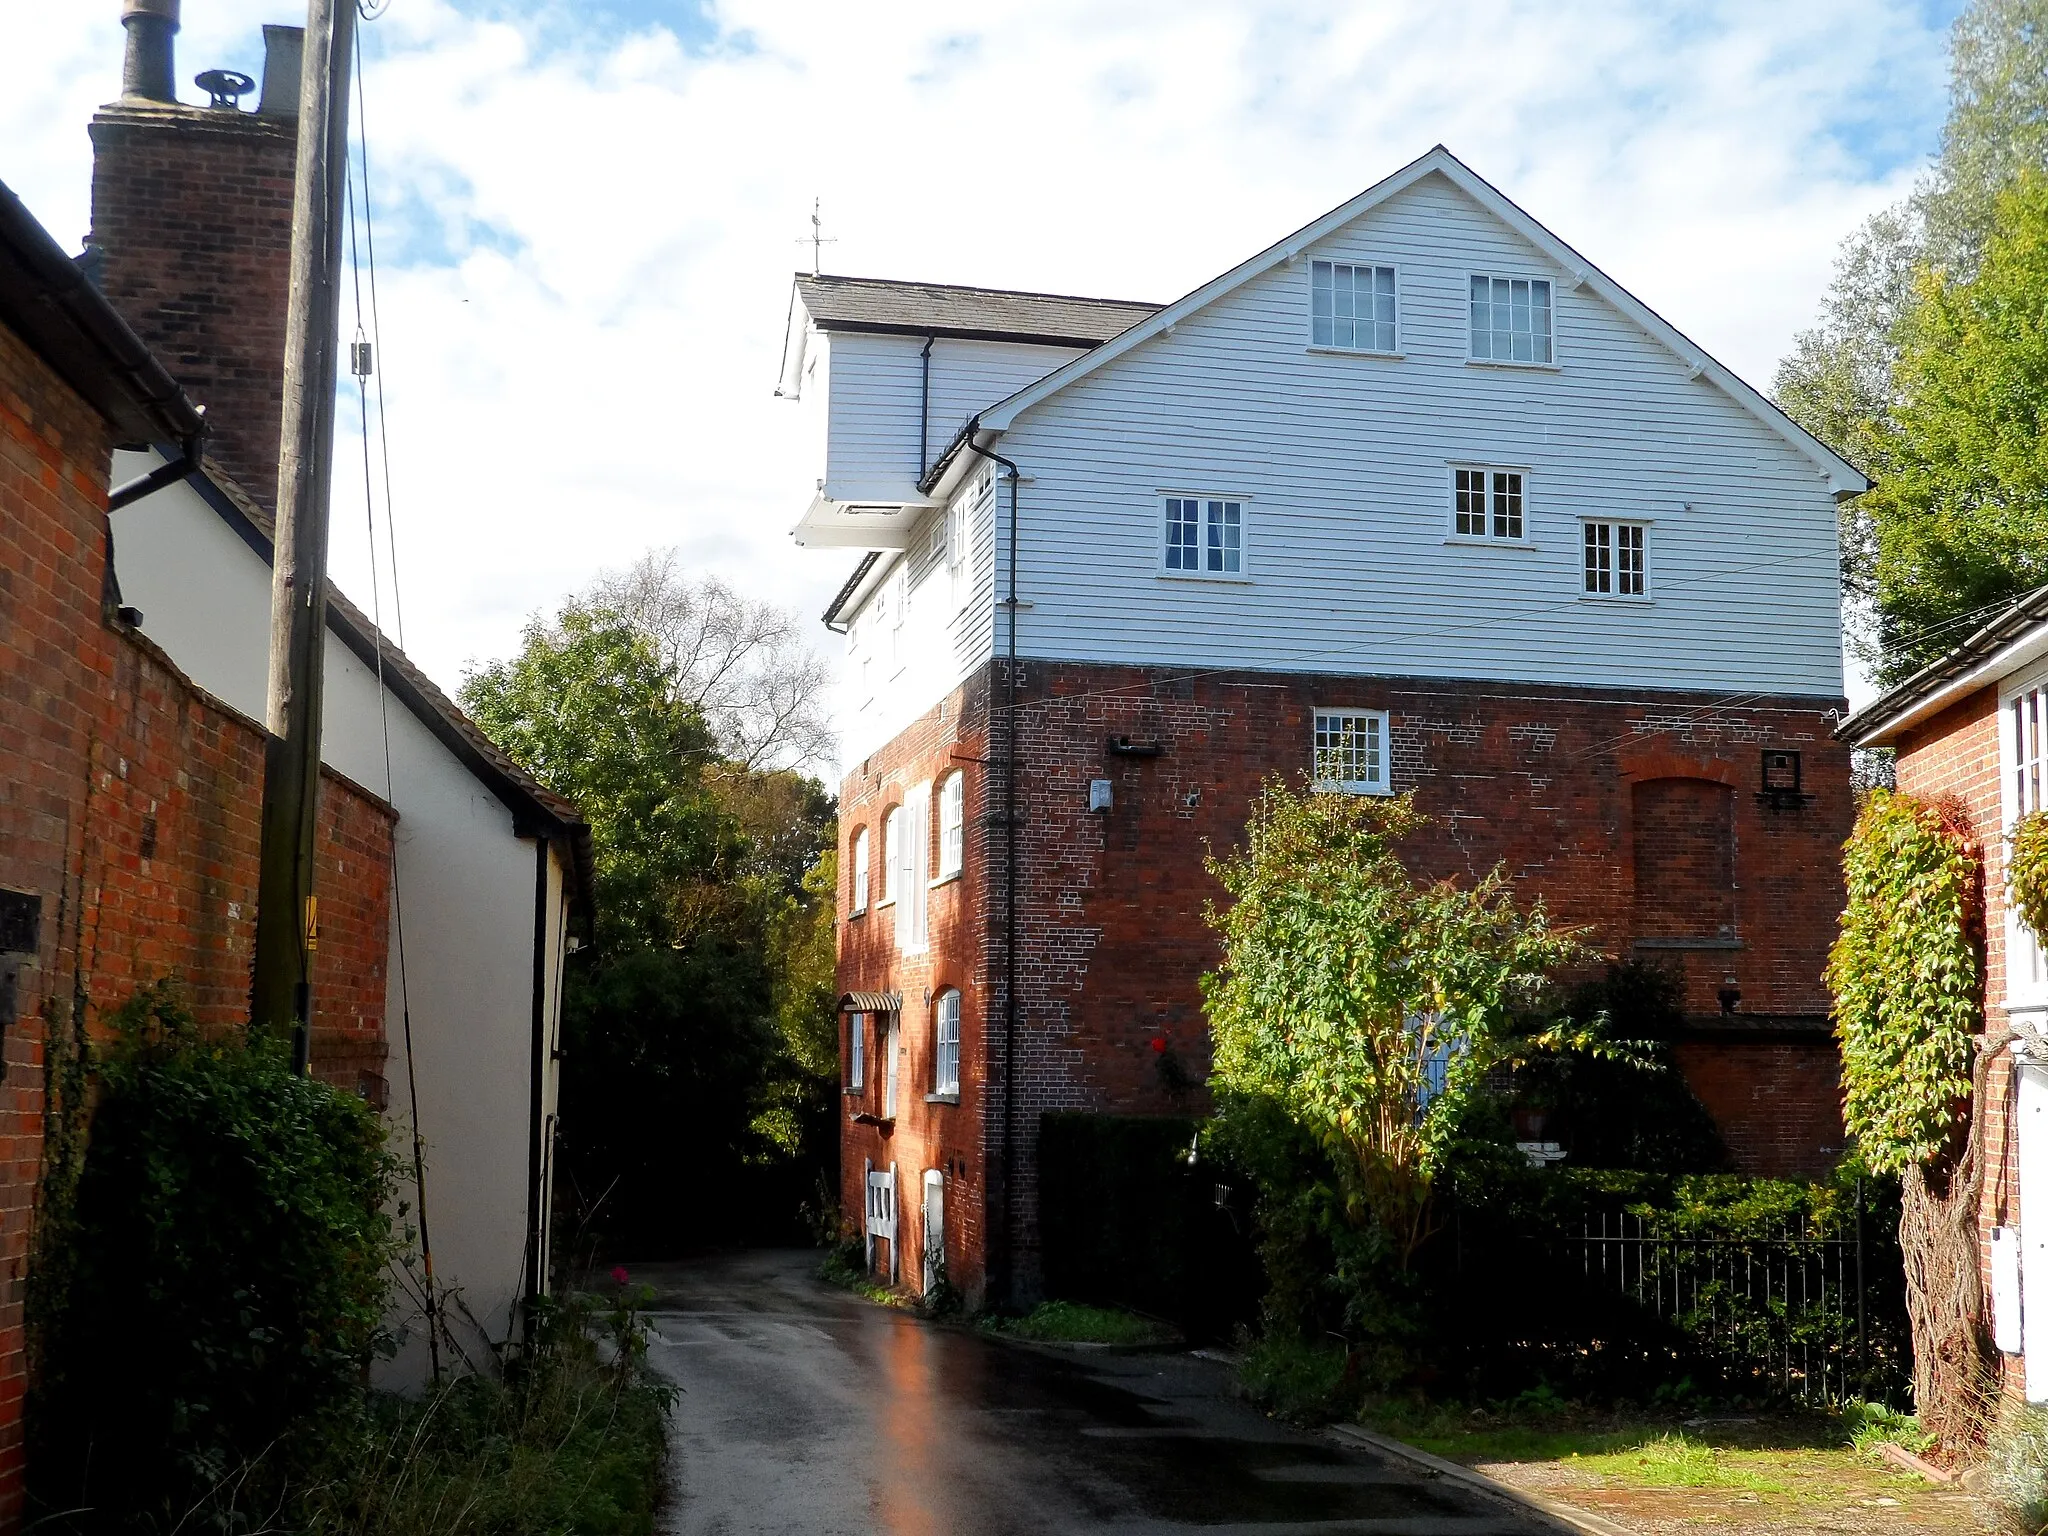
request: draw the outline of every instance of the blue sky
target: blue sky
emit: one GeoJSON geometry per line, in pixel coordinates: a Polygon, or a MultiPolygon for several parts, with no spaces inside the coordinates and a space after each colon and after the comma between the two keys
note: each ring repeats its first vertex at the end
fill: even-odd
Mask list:
{"type": "MultiPolygon", "coordinates": [[[[832,270],[1153,298],[1178,296],[1441,141],[1719,357],[1760,386],[1813,312],[1841,236],[1904,191],[1936,145],[1953,0],[1375,0],[985,0],[971,10],[937,0],[855,6],[812,0],[392,0],[364,32],[401,554],[411,648],[441,681],[513,646],[525,615],[659,543],[759,594],[815,611],[843,578],[847,557],[796,551],[786,537],[814,473],[772,388],[792,271],[813,197],[823,198],[832,270]]],[[[119,81],[118,0],[0,1],[15,85],[0,103],[0,176],[73,246],[89,218],[88,117],[119,81]]],[[[219,63],[257,73],[262,22],[298,20],[298,0],[185,0],[179,76],[219,63]]],[[[364,542],[338,526],[336,576],[367,602],[364,542]]]]}

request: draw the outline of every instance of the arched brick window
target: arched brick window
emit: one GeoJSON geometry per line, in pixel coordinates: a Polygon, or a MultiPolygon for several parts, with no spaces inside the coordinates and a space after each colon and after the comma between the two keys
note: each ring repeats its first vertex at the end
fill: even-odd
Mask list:
{"type": "Polygon", "coordinates": [[[1720,940],[1736,936],[1734,789],[1705,779],[1666,778],[1637,783],[1633,797],[1635,937],[1640,940],[1720,940]]]}

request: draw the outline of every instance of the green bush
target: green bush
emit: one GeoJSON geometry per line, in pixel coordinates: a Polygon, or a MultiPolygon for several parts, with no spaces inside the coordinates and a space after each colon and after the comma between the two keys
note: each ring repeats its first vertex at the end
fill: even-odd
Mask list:
{"type": "Polygon", "coordinates": [[[1983,1496],[1999,1530],[2018,1536],[2035,1536],[2048,1527],[2048,1412],[2034,1407],[2009,1409],[1993,1429],[1983,1454],[1986,1474],[1983,1496]]]}
{"type": "Polygon", "coordinates": [[[1361,1404],[1362,1394],[1356,1360],[1340,1341],[1313,1341],[1286,1334],[1269,1334],[1248,1343],[1238,1367],[1240,1385],[1254,1402],[1285,1420],[1301,1424],[1314,1424],[1351,1416],[1361,1404]]]}
{"type": "Polygon", "coordinates": [[[80,1525],[98,1530],[177,1522],[239,1468],[271,1459],[285,1430],[354,1412],[367,1364],[383,1345],[387,1271],[397,1238],[387,1210],[394,1172],[377,1116],[361,1101],[294,1072],[282,1041],[203,1037],[171,982],[145,987],[109,1019],[114,1039],[87,1062],[98,1091],[76,1183],[45,1181],[33,1323],[38,1373],[30,1406],[32,1484],[44,1509],[90,1511],[80,1525]]]}
{"type": "Polygon", "coordinates": [[[1148,1345],[1169,1342],[1174,1336],[1172,1328],[1155,1320],[1121,1310],[1052,1299],[1041,1303],[1021,1317],[986,1316],[979,1323],[985,1331],[1003,1336],[1034,1341],[1128,1345],[1148,1345]]]}

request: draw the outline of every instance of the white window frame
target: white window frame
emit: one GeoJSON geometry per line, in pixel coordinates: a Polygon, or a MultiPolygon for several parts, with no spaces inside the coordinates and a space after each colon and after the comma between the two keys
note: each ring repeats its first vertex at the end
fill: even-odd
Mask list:
{"type": "MultiPolygon", "coordinates": [[[[1307,332],[1309,350],[1316,351],[1396,358],[1403,355],[1402,319],[1402,274],[1397,263],[1364,259],[1321,258],[1308,262],[1309,299],[1307,332]],[[1388,273],[1392,285],[1392,341],[1390,346],[1346,344],[1334,339],[1337,318],[1334,313],[1335,272],[1340,266],[1353,273],[1354,291],[1357,272],[1371,273],[1376,300],[1378,273],[1388,273]],[[1317,280],[1320,269],[1330,269],[1332,281],[1332,340],[1318,339],[1316,328],[1319,317],[1316,312],[1317,280]]],[[[1376,315],[1368,324],[1380,325],[1376,315]]],[[[1351,318],[1355,328],[1358,319],[1355,314],[1351,318]]]]}
{"type": "Polygon", "coordinates": [[[1652,599],[1650,522],[1642,519],[1603,517],[1583,517],[1576,560],[1580,599],[1591,602],[1644,603],[1652,599]],[[1605,530],[1604,591],[1588,584],[1595,579],[1587,558],[1593,549],[1594,530],[1605,530]],[[1633,591],[1619,590],[1626,579],[1626,542],[1621,530],[1634,532],[1638,568],[1635,573],[1639,589],[1633,591]]]}
{"type": "Polygon", "coordinates": [[[898,950],[906,955],[924,953],[928,948],[928,896],[931,853],[931,782],[927,780],[906,791],[900,810],[904,830],[899,840],[898,889],[896,936],[898,950]]]}
{"type": "Polygon", "coordinates": [[[1390,712],[1341,706],[1315,706],[1311,712],[1311,770],[1316,791],[1370,795],[1392,795],[1390,712]],[[1332,735],[1348,729],[1375,738],[1376,762],[1368,761],[1368,778],[1324,777],[1325,752],[1346,750],[1326,744],[1326,731],[1332,735]]]}
{"type": "Polygon", "coordinates": [[[1468,330],[1467,363],[1483,366],[1553,369],[1558,367],[1557,308],[1557,285],[1551,277],[1511,272],[1469,272],[1465,297],[1468,330]],[[1533,356],[1537,339],[1532,326],[1530,336],[1532,357],[1526,358],[1493,356],[1492,337],[1502,334],[1509,336],[1511,351],[1517,333],[1511,328],[1503,334],[1489,324],[1484,332],[1488,340],[1485,356],[1479,350],[1480,329],[1473,314],[1472,285],[1481,281],[1489,283],[1489,321],[1495,304],[1493,284],[1510,284],[1509,302],[1512,315],[1513,284],[1526,284],[1529,289],[1529,306],[1533,314],[1535,290],[1540,286],[1545,294],[1543,307],[1547,317],[1547,332],[1542,339],[1547,356],[1533,356]]]}
{"type": "Polygon", "coordinates": [[[865,1090],[865,1035],[867,1027],[867,1014],[856,1011],[848,1014],[849,1028],[847,1090],[856,1094],[865,1090]]]}
{"type": "Polygon", "coordinates": [[[891,630],[891,650],[892,678],[901,676],[907,665],[903,641],[909,598],[907,560],[899,563],[894,578],[893,626],[891,630]]]}
{"type": "MultiPolygon", "coordinates": [[[[2005,684],[2000,695],[2001,772],[2003,825],[2008,839],[2022,816],[2048,807],[2048,675],[2036,669],[2022,682],[2005,684]]],[[[2009,1010],[2048,1010],[2048,956],[2040,937],[2031,932],[2008,897],[2004,898],[2006,949],[2004,1004],[2009,1010]]],[[[2001,867],[2011,847],[2008,840],[2002,849],[2001,867]]]]}
{"type": "Polygon", "coordinates": [[[1165,490],[1159,493],[1158,574],[1171,579],[1230,583],[1250,580],[1251,498],[1238,494],[1165,490]],[[1172,534],[1177,519],[1176,506],[1187,503],[1195,504],[1198,516],[1196,554],[1200,564],[1194,569],[1169,565],[1172,534]],[[1237,570],[1212,570],[1208,568],[1213,519],[1226,529],[1229,507],[1237,508],[1237,570]]]}
{"type": "Polygon", "coordinates": [[[850,863],[851,875],[849,914],[853,916],[864,915],[868,909],[869,893],[869,833],[866,826],[856,829],[852,843],[850,863]]]}
{"type": "Polygon", "coordinates": [[[966,577],[967,507],[957,500],[946,512],[946,562],[952,605],[956,610],[964,604],[968,595],[966,577]]]}
{"type": "Polygon", "coordinates": [[[899,898],[899,876],[903,827],[903,808],[899,805],[885,810],[882,820],[882,854],[883,888],[877,907],[894,904],[899,898]]]}
{"type": "Polygon", "coordinates": [[[1534,543],[1529,531],[1531,523],[1531,473],[1525,466],[1483,463],[1475,460],[1450,461],[1447,470],[1448,503],[1445,542],[1469,544],[1528,546],[1534,543]],[[1457,479],[1461,473],[1481,475],[1483,506],[1480,533],[1460,531],[1458,498],[1461,494],[1457,479]],[[1493,531],[1498,525],[1501,492],[1496,476],[1518,476],[1519,488],[1510,494],[1518,498],[1520,531],[1516,533],[1497,533],[1493,531]]]}
{"type": "Polygon", "coordinates": [[[933,1091],[936,1095],[957,1097],[960,1091],[961,996],[959,990],[949,988],[941,992],[934,1002],[934,1019],[933,1091]]]}
{"type": "Polygon", "coordinates": [[[938,869],[934,884],[960,877],[964,866],[964,773],[956,769],[940,781],[938,796],[938,869]]]}

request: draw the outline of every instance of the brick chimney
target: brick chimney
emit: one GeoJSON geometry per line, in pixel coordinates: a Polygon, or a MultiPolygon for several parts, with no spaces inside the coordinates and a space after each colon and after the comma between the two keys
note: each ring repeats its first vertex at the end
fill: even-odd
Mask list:
{"type": "Polygon", "coordinates": [[[96,157],[86,264],[98,286],[196,401],[208,410],[208,456],[270,510],[275,508],[297,131],[301,27],[265,27],[266,58],[260,107],[182,105],[170,98],[179,0],[123,0],[127,44],[122,98],[99,111],[89,127],[96,157]]]}

